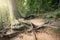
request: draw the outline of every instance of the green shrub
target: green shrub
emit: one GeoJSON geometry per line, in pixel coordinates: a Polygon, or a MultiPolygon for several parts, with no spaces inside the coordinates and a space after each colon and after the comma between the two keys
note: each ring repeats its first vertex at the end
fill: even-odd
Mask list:
{"type": "Polygon", "coordinates": [[[60,11],[58,10],[54,13],[56,18],[60,18],[60,11]]]}
{"type": "Polygon", "coordinates": [[[56,17],[59,18],[60,18],[60,13],[56,13],[56,17]]]}
{"type": "Polygon", "coordinates": [[[1,8],[0,6],[0,32],[4,27],[8,26],[6,25],[10,23],[7,23],[9,18],[7,17],[9,17],[8,10],[7,8],[1,8]]]}
{"type": "Polygon", "coordinates": [[[45,17],[49,19],[52,18],[54,17],[51,15],[48,15],[45,17]]]}

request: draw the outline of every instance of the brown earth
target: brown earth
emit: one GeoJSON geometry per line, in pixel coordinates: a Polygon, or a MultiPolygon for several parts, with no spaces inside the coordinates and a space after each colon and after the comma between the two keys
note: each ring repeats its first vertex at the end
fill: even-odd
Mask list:
{"type": "MultiPolygon", "coordinates": [[[[38,31],[40,32],[34,32],[36,31],[29,32],[31,33],[26,32],[19,34],[16,36],[10,39],[8,38],[3,39],[5,38],[0,39],[1,40],[60,40],[60,36],[53,32],[48,29],[50,28],[45,29],[43,30],[44,29],[40,30],[38,31]]],[[[29,21],[31,21],[31,22],[37,25],[43,25],[45,21],[42,19],[33,19],[29,21]],[[37,20],[38,20],[38,21],[37,22],[37,20]]]]}
{"type": "Polygon", "coordinates": [[[34,19],[28,20],[37,26],[40,26],[44,24],[45,22],[46,21],[40,18],[38,18],[34,19]]]}
{"type": "MultiPolygon", "coordinates": [[[[60,36],[59,38],[58,35],[57,35],[53,32],[49,31],[49,29],[48,29],[41,31],[41,30],[38,32],[25,33],[20,34],[10,40],[60,40],[60,36]]],[[[43,19],[39,18],[37,19],[31,19],[30,21],[36,25],[36,26],[40,26],[44,24],[45,22],[43,19]]]]}
{"type": "Polygon", "coordinates": [[[9,40],[60,40],[60,37],[59,37],[54,33],[47,31],[49,32],[38,32],[34,34],[33,32],[29,33],[24,33],[20,34],[15,37],[9,40]]]}

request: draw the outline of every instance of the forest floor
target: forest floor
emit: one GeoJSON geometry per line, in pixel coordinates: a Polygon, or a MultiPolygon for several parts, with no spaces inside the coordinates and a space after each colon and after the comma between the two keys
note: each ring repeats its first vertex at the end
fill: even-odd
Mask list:
{"type": "Polygon", "coordinates": [[[16,37],[9,39],[12,40],[60,40],[60,34],[57,34],[49,30],[49,28],[46,29],[42,30],[41,30],[38,32],[33,32],[33,31],[29,33],[27,32],[20,34],[19,33],[16,37]]]}
{"type": "MultiPolygon", "coordinates": [[[[60,29],[59,31],[58,29],[59,33],[57,33],[51,30],[53,29],[50,28],[46,28],[44,29],[39,29],[39,31],[37,32],[33,31],[29,33],[27,32],[20,34],[10,40],[60,40],[60,29]]],[[[44,22],[44,20],[42,19],[31,19],[30,21],[36,25],[42,25],[44,22]],[[37,20],[38,20],[38,21],[37,22],[37,20]]],[[[56,21],[56,19],[54,22],[53,18],[51,22],[50,20],[51,24],[52,24],[56,26],[57,28],[57,25],[60,25],[58,24],[60,21],[56,21]]]]}
{"type": "MultiPolygon", "coordinates": [[[[0,40],[60,40],[60,30],[56,30],[59,32],[53,31],[56,29],[52,28],[46,27],[48,28],[41,29],[40,28],[38,32],[37,30],[37,32],[33,30],[34,31],[28,32],[26,31],[22,33],[18,33],[18,35],[14,36],[16,37],[10,38],[0,38],[0,40]],[[53,29],[53,30],[52,31],[52,29],[53,29]]],[[[42,19],[31,19],[30,21],[35,24],[37,25],[41,25],[40,24],[42,25],[44,22],[44,20],[42,19]],[[38,21],[37,22],[37,20],[38,20],[38,21]]],[[[50,24],[55,26],[58,27],[59,25],[59,23],[60,21],[58,21],[51,19],[53,20],[49,22],[52,22],[50,24]]],[[[12,31],[13,32],[11,29],[10,32],[12,31]]]]}

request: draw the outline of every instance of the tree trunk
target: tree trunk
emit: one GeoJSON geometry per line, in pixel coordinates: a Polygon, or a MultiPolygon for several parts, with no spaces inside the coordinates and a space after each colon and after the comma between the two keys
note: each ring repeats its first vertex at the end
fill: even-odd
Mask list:
{"type": "Polygon", "coordinates": [[[10,3],[9,9],[11,14],[12,12],[13,14],[14,15],[16,19],[21,17],[21,15],[18,10],[17,3],[16,5],[16,0],[8,0],[8,4],[9,2],[8,6],[10,3]]]}
{"type": "Polygon", "coordinates": [[[7,0],[8,7],[10,16],[9,18],[12,25],[13,21],[14,23],[14,19],[17,19],[21,17],[20,12],[19,14],[18,8],[16,2],[16,0],[7,0]]]}

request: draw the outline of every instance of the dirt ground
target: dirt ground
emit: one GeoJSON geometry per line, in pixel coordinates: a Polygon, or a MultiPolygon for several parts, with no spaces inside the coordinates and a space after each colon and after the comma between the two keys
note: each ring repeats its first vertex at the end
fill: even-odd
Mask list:
{"type": "Polygon", "coordinates": [[[40,26],[44,24],[45,22],[46,21],[41,18],[38,18],[34,19],[28,20],[37,26],[40,26]]]}
{"type": "Polygon", "coordinates": [[[15,37],[9,40],[60,40],[60,37],[57,37],[59,36],[54,33],[50,32],[38,32],[34,34],[33,32],[29,33],[24,33],[20,34],[15,37]]]}
{"type": "MultiPolygon", "coordinates": [[[[40,30],[37,32],[33,31],[28,33],[29,32],[26,32],[19,34],[16,36],[12,38],[0,38],[0,40],[60,40],[60,36],[53,32],[47,29],[43,29],[45,30],[40,30]]],[[[33,23],[35,22],[36,26],[39,25],[43,25],[44,24],[44,20],[40,19],[31,19],[33,20],[29,20],[33,23]],[[38,21],[37,22],[37,20],[38,20],[38,21]]]]}
{"type": "MultiPolygon", "coordinates": [[[[20,34],[10,40],[60,40],[60,37],[57,37],[59,36],[54,33],[50,31],[49,32],[47,28],[46,30],[41,31],[41,30],[38,32],[25,33],[20,34]]],[[[30,21],[33,23],[37,26],[39,25],[40,26],[44,24],[46,22],[44,20],[40,18],[41,19],[31,19],[30,21]]]]}

